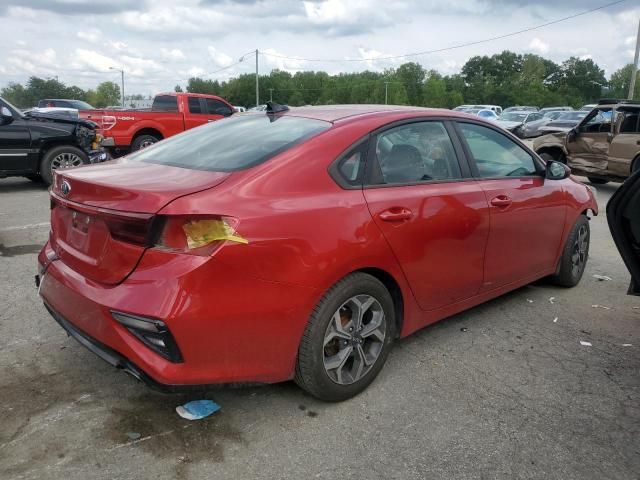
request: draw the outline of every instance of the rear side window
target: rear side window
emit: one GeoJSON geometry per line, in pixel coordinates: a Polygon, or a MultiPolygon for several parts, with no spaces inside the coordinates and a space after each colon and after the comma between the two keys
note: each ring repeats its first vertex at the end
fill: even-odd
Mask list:
{"type": "Polygon", "coordinates": [[[271,116],[263,114],[235,116],[186,131],[128,156],[130,160],[175,166],[190,169],[227,172],[241,170],[258,164],[330,128],[331,123],[319,120],[289,116],[271,116]]]}
{"type": "Polygon", "coordinates": [[[630,111],[619,110],[619,114],[621,114],[624,116],[622,121],[620,127],[619,133],[623,134],[636,133],[640,133],[640,110],[630,111]]]}
{"type": "Polygon", "coordinates": [[[169,95],[160,95],[155,97],[152,106],[152,110],[159,111],[164,111],[177,112],[178,110],[177,97],[169,95]]]}
{"type": "Polygon", "coordinates": [[[217,115],[228,116],[232,114],[233,110],[229,106],[222,102],[218,100],[214,99],[206,99],[206,102],[208,114],[217,115]]]}
{"type": "Polygon", "coordinates": [[[485,178],[530,176],[537,175],[535,163],[531,155],[516,143],[506,136],[492,129],[479,125],[467,123],[459,123],[460,130],[476,165],[480,176],[485,178]]]}
{"type": "Polygon", "coordinates": [[[460,167],[450,138],[445,127],[441,122],[430,121],[406,124],[388,130],[382,133],[377,137],[376,148],[376,162],[372,167],[372,184],[410,184],[427,181],[439,181],[457,179],[461,178],[460,167]]]}
{"type": "Polygon", "coordinates": [[[195,114],[201,114],[202,112],[200,101],[201,100],[197,97],[188,97],[188,108],[190,113],[195,114]]]}

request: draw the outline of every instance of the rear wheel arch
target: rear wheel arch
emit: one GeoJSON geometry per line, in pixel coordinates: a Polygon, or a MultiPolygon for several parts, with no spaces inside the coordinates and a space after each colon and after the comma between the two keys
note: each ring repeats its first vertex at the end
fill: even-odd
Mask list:
{"type": "Polygon", "coordinates": [[[399,337],[402,330],[404,317],[404,301],[401,287],[393,276],[384,270],[373,267],[368,267],[357,270],[349,274],[360,272],[368,274],[374,277],[380,281],[390,293],[393,300],[396,326],[396,336],[399,337]]]}

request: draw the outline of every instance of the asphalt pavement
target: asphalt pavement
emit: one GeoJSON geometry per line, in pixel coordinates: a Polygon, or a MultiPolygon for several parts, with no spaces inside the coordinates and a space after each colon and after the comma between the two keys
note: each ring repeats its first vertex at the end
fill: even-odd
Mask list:
{"type": "MultiPolygon", "coordinates": [[[[362,395],[340,404],[318,402],[290,383],[259,387],[221,388],[199,395],[160,395],[110,366],[69,338],[45,311],[34,286],[37,252],[48,236],[49,203],[46,189],[25,179],[0,179],[0,479],[249,479],[311,478],[330,479],[640,479],[640,298],[625,295],[630,278],[612,241],[603,208],[618,184],[597,186],[601,215],[592,220],[591,254],[585,275],[577,288],[565,289],[538,282],[429,327],[398,343],[378,379],[362,395]],[[222,411],[204,420],[190,422],[177,416],[174,407],[195,398],[211,398],[222,406],[222,411]],[[612,280],[598,281],[593,274],[608,275],[612,280]]],[[[542,245],[522,245],[522,255],[527,252],[542,245]]]]}

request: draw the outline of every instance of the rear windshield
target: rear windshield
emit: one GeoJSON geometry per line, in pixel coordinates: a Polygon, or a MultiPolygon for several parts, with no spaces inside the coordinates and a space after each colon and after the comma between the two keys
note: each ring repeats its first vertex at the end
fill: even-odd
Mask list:
{"type": "Polygon", "coordinates": [[[159,95],[154,98],[152,106],[152,110],[157,111],[166,111],[177,112],[178,110],[177,97],[170,95],[159,95]]]}
{"type": "Polygon", "coordinates": [[[192,129],[130,155],[126,158],[133,160],[200,170],[229,172],[244,169],[258,164],[327,129],[332,125],[328,122],[313,119],[287,116],[275,117],[264,114],[248,114],[235,116],[192,129]]]}

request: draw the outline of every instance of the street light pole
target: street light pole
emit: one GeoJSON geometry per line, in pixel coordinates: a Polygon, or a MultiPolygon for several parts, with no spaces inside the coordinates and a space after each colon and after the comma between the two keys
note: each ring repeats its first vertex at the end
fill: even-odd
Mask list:
{"type": "Polygon", "coordinates": [[[635,53],[634,62],[632,70],[631,79],[628,96],[628,99],[631,100],[633,99],[636,80],[638,67],[638,63],[640,51],[640,20],[639,20],[637,37],[635,53]]]}
{"type": "Polygon", "coordinates": [[[121,99],[122,107],[125,108],[125,103],[124,82],[124,70],[122,69],[118,69],[114,67],[109,67],[110,71],[111,70],[119,71],[121,74],[121,99]]]}
{"type": "Polygon", "coordinates": [[[255,69],[256,67],[255,73],[256,79],[255,77],[256,89],[256,107],[260,106],[259,105],[259,64],[258,59],[259,51],[257,48],[254,53],[254,50],[247,53],[246,53],[239,58],[238,62],[243,62],[244,59],[249,55],[255,53],[255,69]]]}

